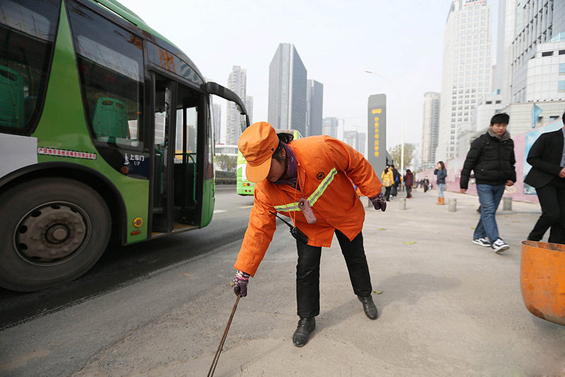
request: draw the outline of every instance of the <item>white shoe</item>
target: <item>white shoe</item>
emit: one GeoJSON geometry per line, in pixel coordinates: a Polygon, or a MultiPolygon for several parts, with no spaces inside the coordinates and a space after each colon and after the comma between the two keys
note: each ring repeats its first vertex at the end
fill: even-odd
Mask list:
{"type": "Polygon", "coordinates": [[[502,252],[508,249],[509,247],[509,245],[505,243],[502,239],[498,238],[493,244],[492,247],[496,253],[502,252]]]}
{"type": "Polygon", "coordinates": [[[483,237],[480,238],[474,239],[473,239],[472,243],[485,247],[489,247],[491,246],[490,243],[487,238],[483,237]]]}

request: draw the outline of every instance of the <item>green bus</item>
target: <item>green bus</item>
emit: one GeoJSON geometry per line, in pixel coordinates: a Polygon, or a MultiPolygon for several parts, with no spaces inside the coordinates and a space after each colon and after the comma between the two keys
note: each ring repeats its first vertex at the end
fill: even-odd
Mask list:
{"type": "Polygon", "coordinates": [[[0,0],[0,179],[0,287],[18,291],[36,291],[75,279],[90,269],[110,244],[128,245],[156,237],[204,227],[210,223],[215,203],[213,124],[211,108],[212,94],[233,102],[240,110],[243,129],[249,124],[244,104],[235,93],[213,82],[208,82],[189,58],[169,41],[146,25],[138,16],[114,0],[0,0]]]}
{"type": "Polygon", "coordinates": [[[239,195],[244,196],[253,195],[255,183],[248,181],[246,175],[246,167],[247,163],[245,159],[238,149],[237,161],[236,180],[236,190],[239,195]]]}
{"type": "MultiPolygon", "coordinates": [[[[239,195],[244,196],[252,196],[254,192],[255,183],[249,182],[246,176],[246,167],[247,163],[240,151],[238,151],[237,162],[236,185],[236,190],[239,195]]],[[[282,130],[276,130],[277,134],[278,134],[280,139],[287,143],[295,139],[301,138],[302,136],[298,130],[292,130],[284,129],[282,130]]]]}

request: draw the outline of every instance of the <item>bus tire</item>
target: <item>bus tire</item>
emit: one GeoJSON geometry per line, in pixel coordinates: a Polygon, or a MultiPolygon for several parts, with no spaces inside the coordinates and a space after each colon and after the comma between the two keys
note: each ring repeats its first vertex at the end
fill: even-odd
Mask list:
{"type": "Polygon", "coordinates": [[[106,249],[110,238],[112,226],[111,215],[106,203],[96,191],[83,183],[65,178],[43,178],[30,181],[12,188],[0,196],[0,287],[12,290],[26,292],[42,290],[76,279],[88,271],[98,260],[106,249]]]}

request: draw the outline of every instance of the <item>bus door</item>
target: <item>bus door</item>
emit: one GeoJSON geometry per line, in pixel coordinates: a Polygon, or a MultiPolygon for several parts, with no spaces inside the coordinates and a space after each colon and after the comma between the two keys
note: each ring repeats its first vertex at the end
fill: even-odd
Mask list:
{"type": "Polygon", "coordinates": [[[203,139],[199,130],[203,111],[198,111],[203,107],[205,95],[159,75],[155,75],[154,150],[153,190],[152,227],[152,233],[164,233],[199,226],[200,220],[202,191],[199,187],[201,178],[199,159],[199,140],[203,139]]]}
{"type": "Polygon", "coordinates": [[[171,231],[173,222],[171,210],[172,206],[172,180],[171,173],[174,150],[174,146],[171,145],[171,134],[174,130],[174,125],[175,121],[172,103],[175,96],[177,87],[176,82],[155,75],[154,84],[155,91],[154,102],[154,139],[153,146],[154,162],[153,166],[152,195],[153,203],[152,214],[152,232],[163,233],[171,231]]]}
{"type": "Polygon", "coordinates": [[[176,125],[174,163],[173,167],[174,193],[173,210],[174,229],[182,229],[192,225],[200,226],[203,192],[202,182],[204,178],[201,158],[203,146],[206,142],[206,125],[204,119],[204,95],[179,84],[176,108],[176,125]]]}

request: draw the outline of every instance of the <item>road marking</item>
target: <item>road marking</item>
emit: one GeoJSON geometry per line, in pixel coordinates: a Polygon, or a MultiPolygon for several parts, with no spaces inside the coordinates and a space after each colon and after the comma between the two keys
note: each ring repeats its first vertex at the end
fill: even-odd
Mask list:
{"type": "Polygon", "coordinates": [[[254,206],[252,205],[245,205],[247,206],[243,206],[237,207],[240,209],[252,208],[254,206]]]}
{"type": "Polygon", "coordinates": [[[213,214],[214,213],[215,214],[225,212],[227,212],[227,210],[214,210],[213,214]]]}

